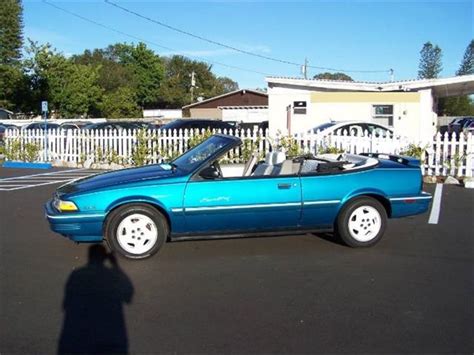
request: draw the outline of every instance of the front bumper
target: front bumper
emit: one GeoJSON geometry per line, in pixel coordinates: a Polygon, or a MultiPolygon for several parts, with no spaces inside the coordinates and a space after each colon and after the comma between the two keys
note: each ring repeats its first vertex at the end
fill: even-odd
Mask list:
{"type": "Polygon", "coordinates": [[[391,208],[392,210],[391,217],[395,218],[419,214],[426,212],[429,208],[432,198],[431,194],[425,192],[421,192],[421,194],[414,196],[406,196],[396,197],[390,198],[391,208]]]}
{"type": "Polygon", "coordinates": [[[51,230],[64,236],[76,242],[99,242],[103,240],[103,236],[102,232],[105,215],[101,213],[67,212],[58,212],[53,206],[53,200],[49,200],[45,205],[45,216],[49,223],[51,230]]]}

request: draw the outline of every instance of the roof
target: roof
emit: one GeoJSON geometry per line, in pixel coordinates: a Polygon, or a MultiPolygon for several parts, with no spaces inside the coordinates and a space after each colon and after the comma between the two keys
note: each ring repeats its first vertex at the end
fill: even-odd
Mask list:
{"type": "Polygon", "coordinates": [[[182,109],[185,109],[200,105],[204,103],[216,100],[225,97],[237,94],[237,93],[241,92],[244,94],[247,92],[267,97],[268,95],[267,93],[255,90],[247,89],[241,89],[237,90],[220,95],[204,100],[193,103],[182,107],[182,109]]]}
{"type": "Polygon", "coordinates": [[[264,109],[268,109],[268,105],[250,105],[246,106],[219,106],[216,108],[223,110],[228,110],[236,109],[243,110],[241,109],[247,110],[264,109]]]}
{"type": "Polygon", "coordinates": [[[466,95],[474,93],[474,75],[459,76],[443,78],[407,80],[388,82],[345,81],[326,80],[318,79],[307,79],[287,77],[265,77],[269,86],[279,86],[302,87],[300,86],[328,91],[357,91],[380,92],[409,91],[416,91],[426,89],[432,89],[438,97],[466,95]]]}

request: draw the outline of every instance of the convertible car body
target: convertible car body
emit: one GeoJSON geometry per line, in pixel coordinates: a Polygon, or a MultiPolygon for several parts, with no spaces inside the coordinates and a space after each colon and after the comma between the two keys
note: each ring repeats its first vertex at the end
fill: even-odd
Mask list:
{"type": "Polygon", "coordinates": [[[240,176],[224,176],[218,162],[230,150],[241,144],[240,139],[232,136],[214,135],[199,145],[189,150],[169,164],[159,164],[104,173],[71,182],[58,188],[53,198],[45,204],[46,215],[52,230],[77,242],[99,242],[106,240],[111,247],[124,256],[139,259],[152,255],[168,240],[231,236],[299,231],[335,231],[347,245],[355,247],[374,245],[383,236],[387,219],[424,213],[428,208],[432,196],[422,191],[422,179],[418,160],[406,157],[377,155],[367,156],[344,154],[340,155],[304,156],[288,160],[282,152],[267,153],[265,161],[258,162],[255,156],[251,157],[240,176]]]}

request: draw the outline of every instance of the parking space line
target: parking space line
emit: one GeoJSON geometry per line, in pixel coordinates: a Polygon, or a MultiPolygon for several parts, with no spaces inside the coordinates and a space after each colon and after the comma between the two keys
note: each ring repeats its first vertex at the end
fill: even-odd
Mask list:
{"type": "Polygon", "coordinates": [[[439,183],[436,186],[431,211],[428,222],[428,224],[437,224],[439,220],[440,211],[441,205],[442,192],[443,188],[443,184],[439,183]]]}
{"type": "Polygon", "coordinates": [[[76,169],[60,171],[51,172],[38,174],[26,175],[14,177],[5,178],[1,178],[0,181],[5,181],[10,180],[21,179],[30,177],[43,176],[47,176],[56,175],[62,173],[70,172],[72,171],[76,171],[76,172],[80,171],[89,170],[85,168],[79,168],[81,169],[76,169]]]}
{"type": "Polygon", "coordinates": [[[66,170],[37,174],[28,175],[5,178],[0,178],[0,191],[10,191],[38,187],[48,185],[68,182],[94,175],[104,171],[100,171],[84,168],[79,168],[81,169],[66,170]]]}

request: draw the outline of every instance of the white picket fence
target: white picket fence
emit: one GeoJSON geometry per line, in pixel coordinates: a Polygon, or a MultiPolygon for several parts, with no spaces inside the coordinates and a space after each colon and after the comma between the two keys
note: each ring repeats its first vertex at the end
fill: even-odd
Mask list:
{"type": "MultiPolygon", "coordinates": [[[[95,163],[111,161],[124,165],[133,165],[133,157],[138,145],[140,134],[145,134],[146,148],[148,154],[147,163],[155,163],[171,159],[185,152],[189,147],[189,142],[196,138],[196,134],[203,133],[190,130],[150,130],[141,132],[136,130],[72,130],[52,129],[47,131],[48,139],[48,160],[82,164],[88,160],[95,163]]],[[[438,133],[431,142],[423,145],[422,170],[425,175],[448,176],[473,176],[474,162],[474,139],[473,134],[449,137],[447,133],[443,136],[438,133]]],[[[327,137],[316,134],[302,134],[291,137],[297,142],[301,152],[318,153],[330,147],[335,147],[346,152],[355,154],[371,152],[375,153],[400,154],[407,150],[410,142],[403,138],[395,136],[387,137],[372,135],[354,136],[342,131],[327,137]]],[[[228,154],[227,161],[231,163],[243,162],[251,149],[259,152],[262,157],[269,151],[278,147],[284,142],[283,136],[270,139],[268,131],[256,130],[218,130],[214,132],[238,136],[245,143],[228,154]]],[[[5,134],[5,143],[7,148],[15,141],[20,142],[23,147],[28,143],[36,143],[40,148],[39,161],[44,160],[44,130],[34,130],[8,129],[5,134]]]]}

